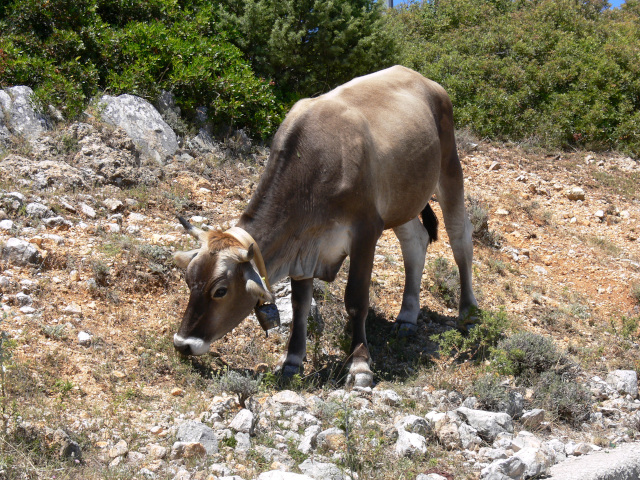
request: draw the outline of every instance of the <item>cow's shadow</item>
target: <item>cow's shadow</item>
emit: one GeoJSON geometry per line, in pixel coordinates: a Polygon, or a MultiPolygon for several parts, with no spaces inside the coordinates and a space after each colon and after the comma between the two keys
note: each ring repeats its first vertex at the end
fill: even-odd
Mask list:
{"type": "MultiPolygon", "coordinates": [[[[372,307],[368,315],[366,327],[372,363],[371,367],[374,374],[374,382],[391,381],[403,382],[415,377],[421,367],[429,367],[438,356],[438,343],[430,338],[434,335],[456,328],[458,317],[443,315],[423,308],[419,316],[417,332],[409,336],[402,337],[397,334],[394,319],[383,314],[372,307]]],[[[314,368],[295,378],[283,378],[276,372],[269,372],[268,377],[273,386],[279,389],[312,390],[316,388],[343,388],[348,372],[347,365],[348,360],[343,353],[325,353],[312,361],[314,368]]],[[[191,363],[191,370],[205,380],[214,380],[231,371],[238,373],[248,378],[264,378],[264,375],[258,374],[251,369],[226,364],[216,353],[210,352],[208,360],[197,357],[189,357],[182,360],[191,363]]],[[[307,356],[314,355],[314,339],[309,339],[307,356]]],[[[345,338],[350,342],[349,325],[345,321],[345,338]]]]}

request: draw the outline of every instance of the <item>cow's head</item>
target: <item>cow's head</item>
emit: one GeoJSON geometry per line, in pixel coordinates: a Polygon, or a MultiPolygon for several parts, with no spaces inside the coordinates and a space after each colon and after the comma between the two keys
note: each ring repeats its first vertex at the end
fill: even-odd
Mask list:
{"type": "Polygon", "coordinates": [[[266,289],[253,263],[253,245],[246,248],[234,237],[221,231],[203,231],[180,219],[187,232],[200,240],[201,248],[186,252],[179,252],[174,255],[175,264],[186,270],[185,278],[190,291],[190,298],[179,329],[174,336],[174,347],[182,353],[189,355],[201,355],[207,353],[211,342],[220,338],[237,326],[251,311],[259,301],[272,301],[272,296],[266,289]]]}

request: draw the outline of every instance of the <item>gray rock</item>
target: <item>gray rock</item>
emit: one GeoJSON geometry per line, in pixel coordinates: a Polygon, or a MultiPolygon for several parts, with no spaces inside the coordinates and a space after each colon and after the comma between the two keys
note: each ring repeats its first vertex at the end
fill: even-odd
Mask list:
{"type": "Polygon", "coordinates": [[[478,410],[472,410],[465,407],[460,407],[454,411],[462,418],[462,420],[476,429],[481,437],[489,442],[493,442],[497,435],[502,432],[513,433],[513,425],[511,417],[505,413],[497,413],[478,410]]]}
{"type": "Polygon", "coordinates": [[[422,418],[415,415],[409,415],[402,418],[397,422],[396,421],[395,427],[399,430],[401,429],[412,433],[416,433],[423,436],[427,436],[430,430],[431,430],[427,422],[422,418]]]}
{"type": "Polygon", "coordinates": [[[230,428],[238,432],[247,433],[252,433],[254,421],[254,414],[250,410],[246,409],[241,409],[236,415],[229,425],[229,429],[230,428]]]}
{"type": "Polygon", "coordinates": [[[80,345],[84,346],[88,346],[90,345],[92,340],[92,336],[88,333],[82,331],[78,333],[78,341],[80,345]]]}
{"type": "Polygon", "coordinates": [[[308,454],[316,448],[317,442],[317,436],[321,431],[321,427],[318,425],[314,425],[305,429],[304,434],[301,441],[298,446],[298,450],[304,454],[308,454]]]}
{"type": "Polygon", "coordinates": [[[31,296],[24,293],[25,292],[20,292],[15,295],[15,296],[17,303],[22,306],[27,306],[32,304],[33,300],[31,296]]]}
{"type": "Polygon", "coordinates": [[[295,407],[298,409],[306,409],[306,402],[304,398],[298,394],[292,391],[288,390],[284,390],[277,393],[271,397],[271,400],[283,406],[290,407],[295,407]]]}
{"type": "Polygon", "coordinates": [[[557,439],[552,439],[544,443],[547,449],[553,452],[555,456],[555,462],[564,461],[567,457],[564,443],[557,439]]]}
{"type": "Polygon", "coordinates": [[[526,466],[520,458],[513,456],[508,458],[495,461],[486,467],[481,472],[481,478],[485,480],[521,479],[526,469],[526,466]]]}
{"type": "Polygon", "coordinates": [[[620,445],[614,449],[605,449],[601,451],[592,453],[586,456],[570,458],[551,467],[549,480],[634,480],[640,478],[640,444],[635,442],[627,444],[620,445]]]}
{"type": "Polygon", "coordinates": [[[616,370],[608,373],[606,380],[607,384],[620,393],[631,395],[632,398],[637,398],[638,394],[638,386],[637,375],[634,370],[616,370]]]}
{"type": "Polygon", "coordinates": [[[467,424],[463,423],[458,426],[458,432],[461,444],[464,449],[474,450],[478,448],[482,443],[482,439],[478,435],[476,429],[467,424]]]}
{"type": "Polygon", "coordinates": [[[207,451],[203,444],[199,442],[189,442],[179,441],[172,444],[171,455],[171,459],[193,458],[198,457],[203,457],[207,455],[207,451]]]}
{"type": "Polygon", "coordinates": [[[416,454],[425,454],[427,450],[426,439],[419,434],[407,432],[402,429],[398,430],[398,439],[395,446],[396,454],[400,457],[410,457],[416,454]]]}
{"type": "Polygon", "coordinates": [[[533,434],[527,431],[522,430],[518,434],[511,442],[510,448],[516,452],[522,449],[527,448],[540,448],[542,445],[542,441],[533,434]]]}
{"type": "Polygon", "coordinates": [[[33,140],[45,131],[51,128],[51,123],[48,118],[41,114],[35,112],[31,100],[34,91],[29,87],[25,86],[14,86],[0,91],[0,110],[4,111],[4,115],[0,121],[4,124],[2,132],[6,135],[7,130],[15,135],[23,137],[28,140],[33,140]]]}
{"type": "Polygon", "coordinates": [[[311,477],[317,480],[348,480],[350,477],[344,474],[336,465],[329,463],[323,463],[312,459],[308,459],[301,463],[298,467],[302,473],[311,477]]]}
{"type": "Polygon", "coordinates": [[[126,94],[115,97],[104,95],[100,101],[103,106],[102,117],[106,122],[121,127],[129,135],[139,149],[148,157],[164,165],[168,156],[173,155],[179,147],[176,135],[169,125],[164,121],[158,111],[147,101],[139,97],[126,94]]]}
{"type": "Polygon", "coordinates": [[[235,453],[247,453],[251,448],[251,444],[250,437],[249,433],[237,432],[235,436],[236,442],[235,453]]]}
{"type": "Polygon", "coordinates": [[[6,231],[10,231],[13,227],[14,226],[14,222],[12,220],[8,219],[5,219],[0,221],[0,230],[6,231]]]}
{"type": "Polygon", "coordinates": [[[257,477],[257,480],[314,480],[313,478],[307,475],[281,471],[277,470],[272,470],[274,471],[264,472],[257,477]]]}
{"type": "Polygon", "coordinates": [[[373,389],[373,400],[374,404],[379,405],[397,406],[402,402],[402,398],[399,394],[392,390],[377,390],[373,389]]]}
{"type": "Polygon", "coordinates": [[[416,480],[447,480],[447,478],[441,475],[433,473],[429,474],[419,474],[416,478],[416,480]]]}
{"type": "Polygon", "coordinates": [[[56,216],[54,217],[46,218],[41,221],[46,227],[51,228],[55,228],[55,227],[63,229],[69,229],[74,225],[70,221],[65,219],[61,216],[56,216]]]}
{"type": "Polygon", "coordinates": [[[555,462],[555,455],[544,448],[527,447],[518,451],[514,456],[520,459],[525,465],[525,469],[524,474],[526,478],[535,477],[548,474],[550,468],[555,462]]]}
{"type": "Polygon", "coordinates": [[[180,442],[200,442],[204,447],[209,456],[218,452],[218,440],[213,430],[209,427],[198,421],[189,421],[179,425],[176,437],[180,442]]]}
{"type": "Polygon", "coordinates": [[[11,264],[20,266],[35,265],[41,264],[43,260],[42,256],[35,246],[23,240],[15,238],[10,238],[2,248],[2,258],[11,264]]]}
{"type": "Polygon", "coordinates": [[[533,429],[539,427],[544,420],[545,415],[545,411],[542,409],[534,409],[529,411],[524,412],[521,418],[522,423],[528,428],[533,429]]]}
{"type": "Polygon", "coordinates": [[[106,208],[112,212],[115,212],[120,210],[123,206],[123,202],[117,199],[109,198],[102,201],[103,204],[106,208]]]}
{"type": "Polygon", "coordinates": [[[26,213],[30,216],[36,218],[44,218],[48,217],[53,216],[53,212],[46,206],[37,202],[33,202],[26,205],[26,213]]]}
{"type": "Polygon", "coordinates": [[[93,172],[73,167],[62,161],[43,160],[39,161],[30,159],[13,154],[7,156],[0,164],[0,172],[10,178],[29,178],[37,187],[42,189],[63,186],[73,188],[81,188],[95,183],[96,177],[93,172]]]}
{"type": "Polygon", "coordinates": [[[80,203],[79,207],[82,214],[92,219],[96,218],[96,211],[90,206],[84,203],[80,203]]]}

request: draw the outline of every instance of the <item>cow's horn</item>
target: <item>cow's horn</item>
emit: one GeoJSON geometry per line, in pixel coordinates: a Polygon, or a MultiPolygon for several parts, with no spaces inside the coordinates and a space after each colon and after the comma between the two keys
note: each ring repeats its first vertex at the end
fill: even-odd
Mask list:
{"type": "Polygon", "coordinates": [[[186,232],[202,242],[206,241],[205,235],[207,234],[202,230],[196,227],[191,224],[187,220],[180,216],[177,217],[182,226],[185,228],[186,232]]]}

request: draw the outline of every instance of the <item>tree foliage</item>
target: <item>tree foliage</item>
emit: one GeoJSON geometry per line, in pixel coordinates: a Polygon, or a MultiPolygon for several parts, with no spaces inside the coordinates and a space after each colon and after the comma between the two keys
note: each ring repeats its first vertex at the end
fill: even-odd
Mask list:
{"type": "Polygon", "coordinates": [[[604,0],[432,0],[399,9],[392,19],[393,29],[401,39],[401,63],[417,70],[442,84],[451,95],[456,111],[458,126],[466,125],[479,135],[496,139],[524,141],[549,147],[580,146],[597,149],[614,148],[640,155],[640,11],[637,0],[628,1],[623,9],[612,11],[604,0]]]}
{"type": "Polygon", "coordinates": [[[224,0],[221,17],[226,31],[230,32],[230,40],[243,51],[258,74],[273,79],[284,98],[292,99],[320,94],[355,77],[393,65],[395,58],[395,43],[390,33],[384,26],[383,6],[375,0],[224,0]]]}
{"type": "Polygon", "coordinates": [[[22,84],[31,86],[42,101],[58,106],[69,119],[78,116],[92,97],[103,91],[113,94],[132,93],[154,102],[161,90],[173,91],[176,102],[187,115],[195,116],[196,107],[206,107],[211,121],[220,126],[244,127],[257,136],[266,136],[273,132],[280,120],[282,109],[277,103],[273,89],[268,80],[256,76],[240,50],[226,40],[224,33],[216,29],[216,8],[198,0],[152,0],[148,2],[132,2],[124,0],[16,0],[5,5],[0,23],[0,29],[5,33],[0,39],[0,87],[22,84]]]}

